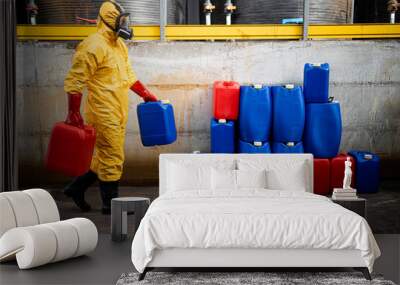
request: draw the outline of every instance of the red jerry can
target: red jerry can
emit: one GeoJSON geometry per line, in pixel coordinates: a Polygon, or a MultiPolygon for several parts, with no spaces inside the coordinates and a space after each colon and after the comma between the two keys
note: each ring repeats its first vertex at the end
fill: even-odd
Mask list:
{"type": "Polygon", "coordinates": [[[214,84],[213,107],[214,118],[218,120],[220,119],[233,120],[237,120],[238,117],[239,107],[240,86],[239,83],[232,81],[216,81],[214,84]]]}
{"type": "Polygon", "coordinates": [[[352,164],[352,178],[351,187],[355,188],[355,180],[356,163],[355,159],[351,156],[346,154],[339,154],[339,155],[331,159],[331,165],[330,184],[330,188],[331,192],[334,188],[342,188],[343,186],[344,174],[345,166],[345,162],[348,156],[349,157],[352,164]]]}
{"type": "Polygon", "coordinates": [[[328,195],[330,192],[330,160],[328,159],[314,159],[314,194],[324,195],[328,195]]]}
{"type": "Polygon", "coordinates": [[[71,120],[71,111],[73,115],[79,115],[80,98],[73,98],[69,97],[69,114],[66,122],[60,122],[56,123],[52,130],[45,160],[46,168],[52,171],[58,172],[70,176],[79,176],[84,174],[89,170],[95,145],[96,135],[95,130],[92,126],[84,125],[83,122],[76,119],[71,120]]]}

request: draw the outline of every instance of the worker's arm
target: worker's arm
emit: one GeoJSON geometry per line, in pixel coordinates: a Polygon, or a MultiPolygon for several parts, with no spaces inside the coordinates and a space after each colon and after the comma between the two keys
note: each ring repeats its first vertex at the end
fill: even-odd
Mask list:
{"type": "Polygon", "coordinates": [[[400,7],[400,2],[399,4],[398,0],[389,0],[387,3],[387,8],[388,12],[393,13],[393,12],[397,12],[400,7]]]}
{"type": "Polygon", "coordinates": [[[154,102],[158,101],[157,97],[150,92],[139,80],[135,80],[137,81],[130,87],[131,90],[141,97],[142,97],[145,102],[154,102]]]}
{"type": "Polygon", "coordinates": [[[72,125],[79,126],[83,126],[83,120],[80,113],[80,108],[83,90],[85,87],[88,80],[92,77],[96,70],[99,62],[101,62],[104,52],[95,46],[91,47],[84,41],[79,45],[73,58],[72,65],[64,81],[64,90],[67,94],[68,98],[68,114],[66,122],[72,125]]]}
{"type": "Polygon", "coordinates": [[[80,107],[81,103],[82,95],[81,93],[67,93],[68,95],[68,113],[67,118],[65,122],[68,124],[79,127],[83,127],[84,124],[83,119],[80,112],[80,107]]]}

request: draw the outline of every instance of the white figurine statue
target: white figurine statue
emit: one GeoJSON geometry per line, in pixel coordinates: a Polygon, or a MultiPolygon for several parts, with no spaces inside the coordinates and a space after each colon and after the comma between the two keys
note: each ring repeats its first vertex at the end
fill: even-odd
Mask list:
{"type": "Polygon", "coordinates": [[[347,160],[345,162],[344,181],[343,179],[343,189],[353,189],[351,188],[352,174],[352,168],[351,170],[352,163],[349,156],[348,158],[347,156],[347,160]]]}

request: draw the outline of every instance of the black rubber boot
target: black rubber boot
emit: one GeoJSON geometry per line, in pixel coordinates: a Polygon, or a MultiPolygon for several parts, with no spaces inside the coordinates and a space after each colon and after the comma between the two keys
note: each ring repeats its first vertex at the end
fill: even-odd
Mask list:
{"type": "Polygon", "coordinates": [[[103,201],[102,214],[109,215],[111,212],[111,200],[118,197],[118,191],[119,181],[114,181],[110,182],[100,181],[99,183],[100,187],[100,191],[102,200],[103,201]]]}
{"type": "Polygon", "coordinates": [[[94,172],[90,171],[85,174],[76,178],[69,184],[64,188],[64,192],[66,196],[71,197],[77,206],[84,212],[90,211],[91,210],[91,206],[86,202],[84,198],[85,192],[93,183],[97,181],[97,176],[94,172]]]}

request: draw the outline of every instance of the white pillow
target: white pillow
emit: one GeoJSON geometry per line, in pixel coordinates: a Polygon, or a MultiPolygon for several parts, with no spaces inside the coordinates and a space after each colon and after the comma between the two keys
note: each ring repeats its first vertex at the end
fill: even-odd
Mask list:
{"type": "Polygon", "coordinates": [[[215,190],[228,190],[232,191],[237,189],[236,170],[226,169],[220,169],[212,168],[212,189],[215,190]]]}
{"type": "Polygon", "coordinates": [[[266,170],[236,170],[237,178],[237,186],[239,189],[242,188],[267,188],[267,181],[266,170]]]}
{"type": "Polygon", "coordinates": [[[265,169],[266,171],[267,188],[275,190],[304,191],[306,191],[310,181],[307,181],[309,176],[307,164],[304,160],[276,158],[274,160],[272,157],[269,159],[238,159],[238,170],[258,170],[265,169]]]}
{"type": "Polygon", "coordinates": [[[169,191],[201,190],[204,189],[208,190],[211,189],[211,167],[203,166],[191,166],[180,164],[170,163],[168,167],[168,175],[167,186],[169,191]]]}
{"type": "Polygon", "coordinates": [[[288,171],[284,171],[276,169],[266,170],[267,180],[267,188],[273,190],[299,191],[306,192],[306,187],[307,183],[306,178],[304,167],[297,167],[288,171]]]}

